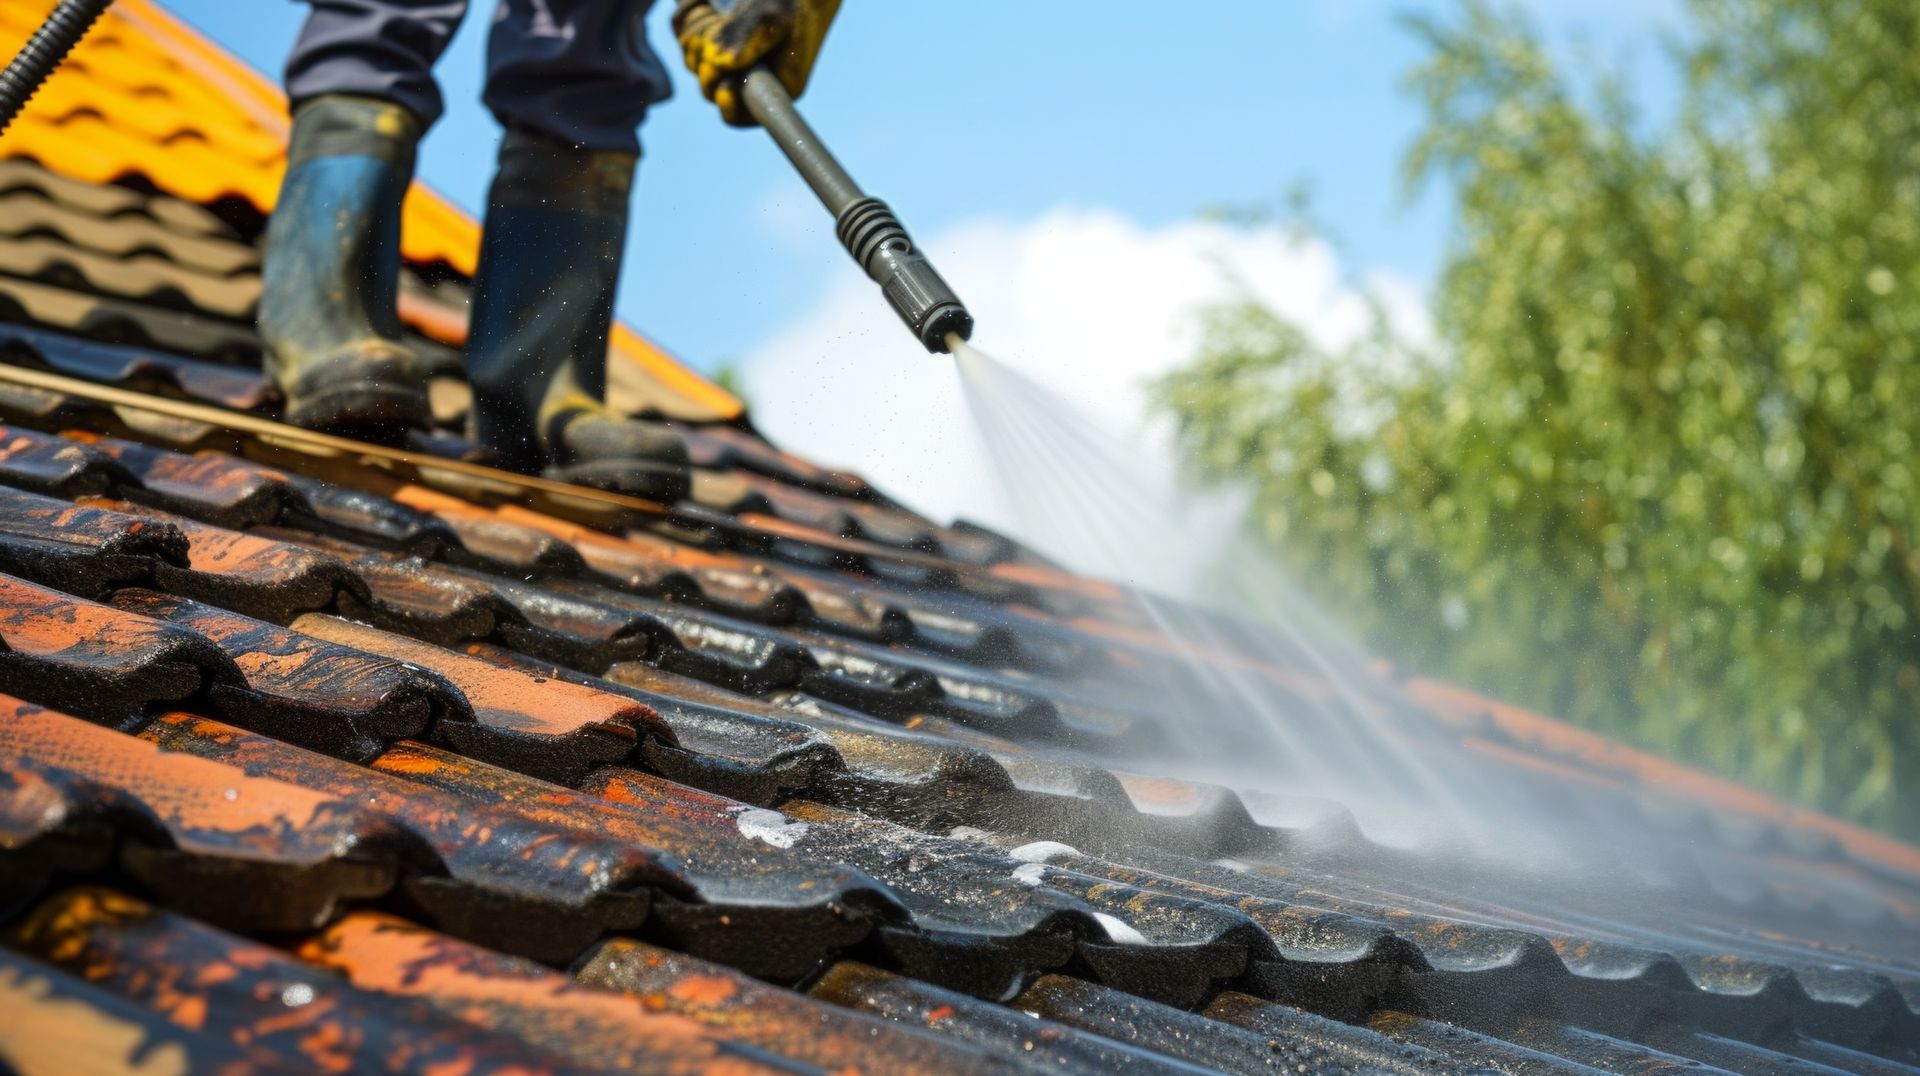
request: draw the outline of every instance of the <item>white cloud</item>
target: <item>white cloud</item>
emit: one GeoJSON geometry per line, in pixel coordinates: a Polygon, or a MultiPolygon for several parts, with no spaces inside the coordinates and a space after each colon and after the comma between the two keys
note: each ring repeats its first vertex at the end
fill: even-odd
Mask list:
{"type": "MultiPolygon", "coordinates": [[[[977,317],[979,347],[1055,392],[1099,425],[1126,437],[1151,470],[1163,470],[1170,453],[1165,438],[1146,428],[1143,383],[1193,358],[1199,341],[1197,313],[1231,293],[1232,281],[1300,324],[1323,343],[1337,346],[1365,329],[1365,301],[1346,278],[1332,249],[1321,241],[1297,239],[1279,227],[1246,229],[1201,220],[1147,228],[1111,210],[1060,208],[1026,222],[978,221],[933,237],[925,248],[977,317]]],[[[757,424],[783,446],[823,462],[846,464],[906,503],[936,518],[969,517],[1049,548],[1048,536],[1032,533],[1032,521],[1015,518],[969,418],[953,360],[921,353],[870,282],[849,266],[837,270],[816,307],[750,352],[743,369],[757,424]]],[[[1419,291],[1402,279],[1372,279],[1403,325],[1424,336],[1419,291]]],[[[1090,566],[1056,543],[1051,547],[1086,568],[1090,566]]]]}

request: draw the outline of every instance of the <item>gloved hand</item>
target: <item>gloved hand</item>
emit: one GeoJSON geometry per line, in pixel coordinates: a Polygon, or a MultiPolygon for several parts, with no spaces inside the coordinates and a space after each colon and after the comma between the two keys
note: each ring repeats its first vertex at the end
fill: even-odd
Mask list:
{"type": "Polygon", "coordinates": [[[718,106],[726,122],[735,126],[754,126],[738,88],[739,79],[764,61],[796,99],[804,92],[824,39],[840,5],[840,0],[681,0],[672,22],[688,68],[697,76],[704,95],[718,106]]]}

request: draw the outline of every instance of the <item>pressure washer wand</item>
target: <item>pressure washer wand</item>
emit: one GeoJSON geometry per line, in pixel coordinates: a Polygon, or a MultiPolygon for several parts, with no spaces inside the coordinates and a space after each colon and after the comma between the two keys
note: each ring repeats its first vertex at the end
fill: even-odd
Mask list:
{"type": "Polygon", "coordinates": [[[948,334],[970,339],[973,317],[923,254],[913,244],[905,230],[884,202],[866,195],[799,114],[789,93],[771,72],[758,68],[744,78],[743,97],[748,112],[766,129],[836,219],[836,232],[848,251],[876,283],[922,345],[935,354],[948,351],[948,334]]]}
{"type": "Polygon", "coordinates": [[[0,133],[4,132],[30,99],[111,4],[112,0],[60,0],[0,75],[0,133]]]}

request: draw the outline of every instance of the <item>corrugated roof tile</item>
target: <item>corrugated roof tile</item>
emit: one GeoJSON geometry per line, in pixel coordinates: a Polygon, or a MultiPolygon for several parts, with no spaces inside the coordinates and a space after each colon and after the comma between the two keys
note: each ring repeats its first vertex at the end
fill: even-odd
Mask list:
{"type": "Polygon", "coordinates": [[[975,1050],[1011,1071],[1130,1072],[1185,1074],[1216,1071],[1155,1050],[1137,1050],[1115,1039],[1089,1034],[1023,1010],[989,1002],[849,960],[835,965],[810,988],[808,995],[898,1024],[923,1029],[975,1050]]]}
{"type": "Polygon", "coordinates": [[[760,1049],[739,1033],[692,1019],[667,1007],[580,986],[561,974],[523,959],[501,955],[390,916],[358,912],[298,947],[299,955],[317,967],[339,973],[358,990],[399,1003],[414,1002],[452,1021],[519,1040],[548,1055],[563,1067],[596,1072],[638,1071],[700,1073],[793,1072],[796,1066],[760,1049]]]}
{"type": "Polygon", "coordinates": [[[646,921],[655,890],[689,891],[683,862],[670,851],[628,845],[585,827],[554,824],[505,807],[442,793],[408,776],[361,767],[206,719],[173,713],[147,726],[140,735],[169,754],[197,756],[233,770],[337,797],[408,840],[392,856],[406,902],[430,923],[491,947],[542,959],[568,961],[609,929],[631,929],[646,921]]]}
{"type": "Polygon", "coordinates": [[[568,1071],[562,1060],[510,1035],[488,1030],[414,999],[359,989],[330,971],[175,913],[157,910],[132,897],[107,889],[70,890],[50,898],[12,932],[8,942],[54,965],[83,975],[97,987],[162,1016],[180,1029],[243,1049],[247,1060],[263,1055],[292,1072],[346,1071],[471,1073],[568,1071]]]}
{"type": "Polygon", "coordinates": [[[1420,1048],[1399,1044],[1369,1032],[1276,1006],[1265,1006],[1258,1030],[1158,1004],[1085,981],[1052,974],[1035,981],[1011,1003],[1015,1008],[1070,1027],[1221,1071],[1279,1071],[1324,1076],[1357,1071],[1405,1074],[1436,1072],[1461,1073],[1482,1071],[1420,1048]]]}
{"type": "Polygon", "coordinates": [[[210,701],[224,716],[254,731],[334,756],[359,761],[371,760],[400,739],[426,736],[450,723],[477,720],[465,695],[448,680],[417,665],[332,642],[200,602],[153,591],[122,590],[113,597],[117,608],[182,627],[218,646],[241,672],[242,682],[220,681],[209,690],[210,701]]]}
{"type": "Polygon", "coordinates": [[[935,1074],[1000,1071],[999,1064],[969,1050],[957,1049],[916,1029],[899,1027],[754,981],[726,967],[630,939],[610,939],[582,960],[576,973],[580,982],[626,995],[644,1005],[689,1018],[758,1048],[831,1071],[935,1074]]]}
{"type": "Polygon", "coordinates": [[[9,690],[30,695],[37,701],[109,722],[130,721],[154,706],[178,702],[199,695],[216,683],[239,684],[239,670],[216,648],[194,632],[0,574],[0,666],[9,690]]]}
{"type": "Polygon", "coordinates": [[[628,758],[641,740],[653,736],[673,742],[674,734],[652,710],[632,700],[553,679],[333,617],[309,614],[293,622],[294,630],[339,644],[429,669],[455,684],[472,709],[474,722],[440,725],[438,735],[476,758],[494,760],[562,781],[577,780],[595,766],[628,758]]]}
{"type": "MultiPolygon", "coordinates": [[[[0,196],[0,234],[17,241],[36,238],[59,242],[67,252],[84,252],[108,257],[153,256],[167,264],[219,279],[259,269],[259,254],[251,247],[235,242],[208,238],[129,211],[117,217],[77,211],[46,195],[39,187],[22,185],[0,196]]],[[[18,162],[0,161],[0,192],[6,189],[5,171],[18,168],[18,162]]]]}
{"type": "Polygon", "coordinates": [[[205,401],[249,411],[277,398],[277,394],[255,372],[132,347],[105,345],[58,336],[14,325],[0,325],[0,346],[5,348],[9,359],[85,379],[135,387],[141,391],[205,401]]]}
{"type": "Polygon", "coordinates": [[[7,845],[33,850],[36,845],[90,846],[110,856],[141,885],[240,930],[302,930],[327,922],[344,901],[382,896],[395,884],[394,858],[405,837],[359,804],[296,784],[248,774],[212,760],[157,748],[154,744],[68,716],[0,697],[0,742],[19,775],[9,791],[7,845]],[[30,817],[19,805],[21,796],[31,796],[38,815],[30,817]]]}
{"type": "Polygon", "coordinates": [[[136,1073],[205,1073],[211,1076],[242,1076],[249,1073],[295,1073],[303,1071],[247,1044],[172,1023],[163,1014],[139,1005],[80,977],[0,948],[0,1002],[10,1018],[0,1028],[0,1058],[22,1073],[73,1072],[76,1065],[95,1065],[100,1071],[136,1073]]]}

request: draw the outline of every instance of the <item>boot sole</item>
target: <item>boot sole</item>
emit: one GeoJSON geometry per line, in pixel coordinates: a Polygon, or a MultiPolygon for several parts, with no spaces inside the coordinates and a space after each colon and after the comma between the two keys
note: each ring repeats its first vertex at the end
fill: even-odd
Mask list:
{"type": "Polygon", "coordinates": [[[431,424],[430,406],[425,392],[417,388],[377,385],[362,385],[302,395],[288,406],[283,417],[290,424],[313,430],[386,443],[401,440],[408,431],[429,428],[431,424]]]}
{"type": "Polygon", "coordinates": [[[691,479],[689,469],[668,464],[655,464],[631,460],[586,462],[547,468],[543,475],[547,478],[668,504],[684,499],[690,493],[691,479]]]}

